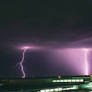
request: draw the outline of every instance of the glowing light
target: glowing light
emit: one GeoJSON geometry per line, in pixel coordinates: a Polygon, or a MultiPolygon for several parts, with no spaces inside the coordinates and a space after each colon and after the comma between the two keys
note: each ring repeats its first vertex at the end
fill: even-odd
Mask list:
{"type": "Polygon", "coordinates": [[[88,67],[89,69],[88,64],[88,49],[84,48],[83,51],[84,49],[84,55],[85,67],[85,75],[88,75],[89,74],[89,70],[88,67]]]}
{"type": "Polygon", "coordinates": [[[61,79],[61,76],[59,74],[58,79],[61,79]]]}
{"type": "Polygon", "coordinates": [[[47,89],[41,90],[38,92],[59,92],[67,90],[77,90],[79,88],[77,87],[79,86],[75,85],[72,87],[60,88],[47,89]]]}
{"type": "Polygon", "coordinates": [[[83,82],[85,80],[81,79],[65,79],[61,80],[52,80],[52,82],[83,82]]]}
{"type": "Polygon", "coordinates": [[[28,46],[24,46],[20,48],[23,50],[31,49],[33,47],[28,46]]]}
{"type": "Polygon", "coordinates": [[[89,84],[84,84],[83,83],[82,88],[91,89],[92,91],[92,82],[87,83],[89,84]]]}

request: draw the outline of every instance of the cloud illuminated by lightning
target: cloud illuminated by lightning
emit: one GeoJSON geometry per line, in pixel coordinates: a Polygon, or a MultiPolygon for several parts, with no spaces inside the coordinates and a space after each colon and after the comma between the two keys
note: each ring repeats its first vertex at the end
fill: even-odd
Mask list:
{"type": "MultiPolygon", "coordinates": [[[[72,57],[72,59],[74,59],[75,60],[76,59],[76,55],[79,56],[77,58],[79,58],[80,59],[81,58],[82,61],[84,61],[84,64],[83,65],[84,68],[82,68],[84,70],[84,74],[87,75],[89,74],[89,66],[88,66],[88,53],[89,53],[89,49],[88,48],[81,48],[81,49],[72,49],[72,50],[70,49],[70,51],[68,51],[68,49],[64,50],[64,53],[66,51],[67,55],[65,54],[66,56],[68,56],[68,52],[70,53],[71,50],[71,54],[69,54],[70,56],[71,54],[75,55],[74,57],[72,57]],[[74,54],[76,52],[77,54],[74,54]],[[82,53],[84,53],[82,54],[82,53]],[[76,52],[77,51],[77,52],[76,52]],[[74,52],[74,53],[73,52],[74,52]],[[85,68],[85,69],[84,69],[85,68]]],[[[21,72],[22,72],[22,78],[25,78],[26,77],[26,74],[24,70],[23,63],[24,63],[24,59],[25,59],[25,54],[27,50],[30,50],[31,49],[32,50],[32,49],[40,49],[38,47],[25,46],[21,47],[21,50],[23,50],[23,53],[22,53],[22,58],[19,64],[20,64],[21,72]]],[[[76,62],[74,62],[76,66],[76,64],[78,65],[76,62]]],[[[80,67],[80,70],[82,66],[80,67]]],[[[60,51],[61,52],[61,51],[60,51]]],[[[70,58],[71,59],[71,58],[70,58]]]]}
{"type": "Polygon", "coordinates": [[[89,55],[88,57],[90,50],[91,52],[92,48],[66,48],[64,49],[60,49],[56,51],[55,51],[53,55],[57,56],[55,57],[57,61],[56,63],[61,64],[61,62],[65,64],[67,68],[67,64],[69,68],[70,67],[72,67],[70,68],[74,70],[72,71],[77,71],[75,72],[79,74],[77,75],[89,75],[90,74],[89,67],[90,69],[89,64],[89,55]],[[64,59],[64,63],[62,59],[62,57],[64,59]]]}

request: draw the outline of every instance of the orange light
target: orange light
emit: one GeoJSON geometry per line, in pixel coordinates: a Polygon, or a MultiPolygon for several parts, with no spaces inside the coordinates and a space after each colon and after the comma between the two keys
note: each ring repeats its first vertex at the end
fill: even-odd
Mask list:
{"type": "Polygon", "coordinates": [[[58,79],[61,79],[61,76],[59,74],[58,79]]]}

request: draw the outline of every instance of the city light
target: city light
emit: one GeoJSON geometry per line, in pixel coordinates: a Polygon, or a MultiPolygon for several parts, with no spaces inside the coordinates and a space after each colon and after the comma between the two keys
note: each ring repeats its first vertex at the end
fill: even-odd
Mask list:
{"type": "Polygon", "coordinates": [[[64,91],[67,90],[65,91],[70,90],[77,90],[79,88],[77,87],[79,86],[75,85],[72,87],[60,88],[47,89],[41,90],[37,92],[59,92],[64,91]]]}
{"type": "Polygon", "coordinates": [[[83,82],[85,80],[81,79],[68,79],[70,80],[66,79],[61,79],[63,80],[54,80],[51,82],[83,82]]]}

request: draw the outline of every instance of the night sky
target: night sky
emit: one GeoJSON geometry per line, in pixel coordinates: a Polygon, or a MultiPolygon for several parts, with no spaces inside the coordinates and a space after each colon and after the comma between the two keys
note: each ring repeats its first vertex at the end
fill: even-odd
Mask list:
{"type": "MultiPolygon", "coordinates": [[[[40,76],[57,76],[58,74],[65,75],[78,75],[82,74],[80,72],[78,73],[79,70],[74,69],[73,65],[68,65],[70,64],[66,63],[71,61],[70,59],[69,61],[65,59],[65,55],[63,58],[63,54],[68,52],[57,53],[56,49],[57,50],[60,50],[70,48],[91,48],[92,46],[92,0],[60,0],[62,1],[54,0],[3,0],[1,1],[0,2],[0,76],[3,77],[16,77],[16,76],[20,77],[21,73],[20,68],[18,64],[21,59],[22,51],[21,49],[18,49],[22,46],[26,46],[31,45],[40,47],[45,49],[41,50],[31,50],[26,53],[24,66],[27,76],[31,76],[35,77],[40,76]],[[59,60],[57,55],[61,57],[59,60]]],[[[92,53],[91,50],[90,53],[92,53]]],[[[91,62],[90,65],[91,67],[91,62]]]]}

